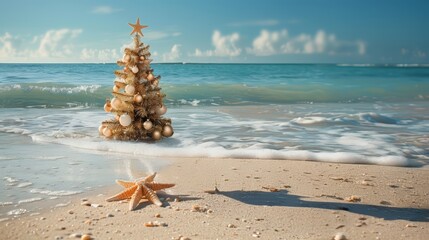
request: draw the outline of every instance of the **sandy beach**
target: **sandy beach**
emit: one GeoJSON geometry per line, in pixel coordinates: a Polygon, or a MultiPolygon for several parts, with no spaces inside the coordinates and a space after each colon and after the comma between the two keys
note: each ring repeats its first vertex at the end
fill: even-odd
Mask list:
{"type": "Polygon", "coordinates": [[[429,234],[429,170],[425,168],[407,168],[369,165],[343,164],[297,161],[234,159],[209,159],[185,158],[173,160],[171,165],[161,170],[155,180],[162,183],[176,183],[176,186],[159,193],[163,207],[142,201],[135,211],[129,212],[127,202],[105,202],[106,198],[121,191],[122,187],[113,183],[115,179],[111,179],[111,185],[94,191],[87,196],[76,195],[69,205],[35,214],[0,222],[0,239],[79,239],[86,234],[95,239],[293,239],[426,239],[429,234]],[[93,206],[85,206],[81,204],[86,198],[93,206]],[[149,221],[158,226],[148,228],[149,221]]]}

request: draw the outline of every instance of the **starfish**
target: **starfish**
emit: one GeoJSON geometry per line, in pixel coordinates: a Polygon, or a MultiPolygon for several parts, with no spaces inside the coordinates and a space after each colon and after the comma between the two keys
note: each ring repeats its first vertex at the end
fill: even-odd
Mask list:
{"type": "Polygon", "coordinates": [[[157,173],[153,173],[152,175],[132,181],[116,180],[116,184],[117,183],[127,189],[105,200],[109,202],[111,201],[115,201],[127,199],[131,199],[129,205],[129,210],[131,211],[135,209],[138,205],[141,199],[147,198],[151,202],[158,206],[162,206],[162,203],[158,197],[156,191],[175,186],[175,184],[165,183],[157,183],[153,181],[157,173]]]}
{"type": "Polygon", "coordinates": [[[132,33],[140,34],[142,37],[143,35],[141,31],[141,29],[148,27],[149,26],[141,25],[140,26],[140,22],[138,17],[136,24],[127,23],[133,28],[133,30],[130,35],[134,34],[132,33]]]}

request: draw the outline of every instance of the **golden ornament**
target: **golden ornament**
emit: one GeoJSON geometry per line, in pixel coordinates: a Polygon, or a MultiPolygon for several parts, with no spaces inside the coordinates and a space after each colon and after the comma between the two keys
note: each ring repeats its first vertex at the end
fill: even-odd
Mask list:
{"type": "Polygon", "coordinates": [[[125,62],[129,62],[131,58],[130,55],[126,54],[123,56],[123,61],[125,62]]]}
{"type": "Polygon", "coordinates": [[[165,125],[163,129],[162,134],[163,136],[168,137],[172,136],[174,132],[173,133],[173,128],[169,125],[165,125]]]}
{"type": "Polygon", "coordinates": [[[153,74],[151,73],[149,73],[147,77],[147,80],[152,81],[154,78],[153,74]]]}
{"type": "Polygon", "coordinates": [[[143,123],[144,130],[145,129],[146,130],[150,130],[151,129],[153,125],[151,121],[148,119],[143,123]]]}
{"type": "Polygon", "coordinates": [[[140,60],[143,61],[145,60],[145,57],[144,56],[140,56],[140,60]]]}
{"type": "Polygon", "coordinates": [[[143,99],[141,95],[137,94],[138,95],[135,95],[133,100],[138,103],[141,103],[143,99]]]}
{"type": "Polygon", "coordinates": [[[133,33],[140,34],[142,37],[143,35],[141,31],[141,29],[148,27],[149,26],[140,25],[140,22],[138,17],[136,24],[133,24],[129,23],[129,24],[133,29],[133,31],[129,34],[132,35],[133,33]]]}
{"type": "Polygon", "coordinates": [[[105,129],[104,127],[103,134],[105,137],[111,137],[112,135],[112,131],[110,129],[106,127],[105,129]]]}
{"type": "Polygon", "coordinates": [[[111,102],[107,103],[104,105],[104,110],[107,112],[111,112],[112,108],[111,104],[109,103],[111,102]]]}
{"type": "Polygon", "coordinates": [[[103,129],[104,131],[105,127],[106,126],[100,125],[98,129],[99,133],[102,134],[103,134],[103,129]]]}
{"type": "Polygon", "coordinates": [[[111,101],[111,106],[116,109],[120,108],[122,104],[122,101],[121,100],[117,98],[113,98],[111,101]]]}
{"type": "Polygon", "coordinates": [[[156,109],[156,113],[159,115],[162,115],[166,113],[167,111],[167,109],[165,105],[160,106],[162,107],[156,109]]]}
{"type": "Polygon", "coordinates": [[[152,137],[154,140],[158,140],[161,139],[161,135],[160,131],[157,130],[152,133],[152,137]]]}

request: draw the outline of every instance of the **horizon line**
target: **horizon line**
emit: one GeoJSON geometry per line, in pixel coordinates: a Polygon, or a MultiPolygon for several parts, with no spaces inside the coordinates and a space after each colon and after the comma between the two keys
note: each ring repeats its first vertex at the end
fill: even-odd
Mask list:
{"type": "MultiPolygon", "coordinates": [[[[268,64],[301,65],[341,65],[348,66],[346,65],[355,66],[390,66],[394,65],[399,66],[397,65],[408,66],[429,66],[429,63],[336,63],[332,62],[332,63],[302,62],[245,62],[153,62],[150,64],[180,64],[184,65],[189,64],[240,64],[259,65],[268,64]]],[[[115,62],[0,62],[0,64],[118,64],[115,62]]]]}

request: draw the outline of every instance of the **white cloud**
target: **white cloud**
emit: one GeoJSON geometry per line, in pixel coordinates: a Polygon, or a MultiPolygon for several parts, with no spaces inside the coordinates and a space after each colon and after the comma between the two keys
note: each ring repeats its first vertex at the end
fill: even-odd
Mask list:
{"type": "Polygon", "coordinates": [[[64,29],[52,30],[48,30],[45,34],[31,37],[28,39],[23,39],[19,37],[15,37],[8,33],[3,36],[0,36],[0,60],[7,61],[14,61],[18,62],[25,61],[32,61],[36,62],[45,61],[52,61],[72,56],[74,51],[73,39],[77,37],[82,33],[82,29],[72,29],[62,28],[64,29]],[[19,48],[19,46],[24,46],[27,48],[19,48]]]}
{"type": "Polygon", "coordinates": [[[181,53],[180,51],[181,45],[177,44],[174,44],[171,49],[170,52],[166,53],[163,54],[163,61],[166,62],[170,62],[177,61],[180,57],[181,53]]]}
{"type": "Polygon", "coordinates": [[[402,48],[401,50],[401,54],[404,55],[413,56],[411,57],[418,58],[426,58],[427,55],[426,52],[419,49],[409,50],[411,49],[402,48]]]}
{"type": "Polygon", "coordinates": [[[356,42],[358,47],[358,52],[360,55],[364,55],[366,52],[366,44],[362,41],[358,41],[356,42]]]}
{"type": "Polygon", "coordinates": [[[110,6],[96,6],[98,7],[94,8],[92,12],[98,14],[109,14],[114,12],[121,11],[121,9],[115,9],[110,6]]]}
{"type": "Polygon", "coordinates": [[[427,54],[425,54],[427,53],[421,50],[417,50],[414,52],[414,56],[420,58],[425,58],[427,54]]]}
{"type": "Polygon", "coordinates": [[[252,48],[248,48],[247,51],[256,55],[261,56],[266,56],[276,54],[275,44],[276,45],[281,39],[285,39],[287,37],[288,33],[286,29],[283,30],[278,32],[276,31],[270,32],[267,30],[262,30],[260,34],[257,38],[255,38],[252,44],[252,48]]]}
{"type": "Polygon", "coordinates": [[[82,30],[80,29],[69,29],[63,28],[65,29],[54,30],[50,30],[45,33],[40,39],[40,43],[39,47],[34,54],[37,57],[45,58],[52,57],[63,57],[72,53],[73,46],[70,41],[72,39],[76,37],[81,34],[82,30]]]}
{"type": "Polygon", "coordinates": [[[84,48],[81,52],[80,59],[89,62],[116,62],[116,61],[119,57],[118,53],[116,49],[100,49],[102,50],[94,49],[90,49],[84,48]]]}
{"type": "Polygon", "coordinates": [[[235,57],[241,54],[241,49],[237,47],[237,43],[240,38],[239,34],[237,33],[232,33],[231,35],[227,35],[223,36],[220,31],[216,30],[213,33],[212,40],[212,44],[213,44],[215,48],[214,50],[210,50],[202,51],[200,49],[196,48],[194,53],[193,56],[200,57],[210,56],[227,57],[235,57]]]}
{"type": "Polygon", "coordinates": [[[364,55],[366,52],[366,44],[362,41],[346,41],[340,40],[333,34],[329,34],[322,30],[318,30],[314,36],[307,34],[301,34],[296,37],[288,39],[281,47],[281,53],[288,54],[320,54],[324,53],[331,54],[355,54],[364,55]]]}
{"type": "Polygon", "coordinates": [[[248,48],[246,52],[259,56],[266,56],[278,54],[355,54],[364,55],[366,52],[366,43],[360,40],[354,41],[343,41],[338,39],[334,34],[330,34],[322,30],[318,30],[314,35],[308,34],[302,34],[295,36],[290,36],[287,30],[285,29],[279,31],[262,30],[259,35],[254,40],[252,44],[252,48],[248,48]]]}
{"type": "Polygon", "coordinates": [[[13,46],[12,39],[12,35],[7,32],[3,35],[5,36],[0,36],[0,47],[1,45],[0,52],[0,59],[7,59],[14,56],[16,52],[16,50],[13,46]]]}
{"type": "Polygon", "coordinates": [[[246,21],[231,23],[228,25],[235,27],[252,26],[273,26],[278,24],[279,23],[278,20],[270,19],[267,19],[263,20],[258,20],[246,21]]]}

